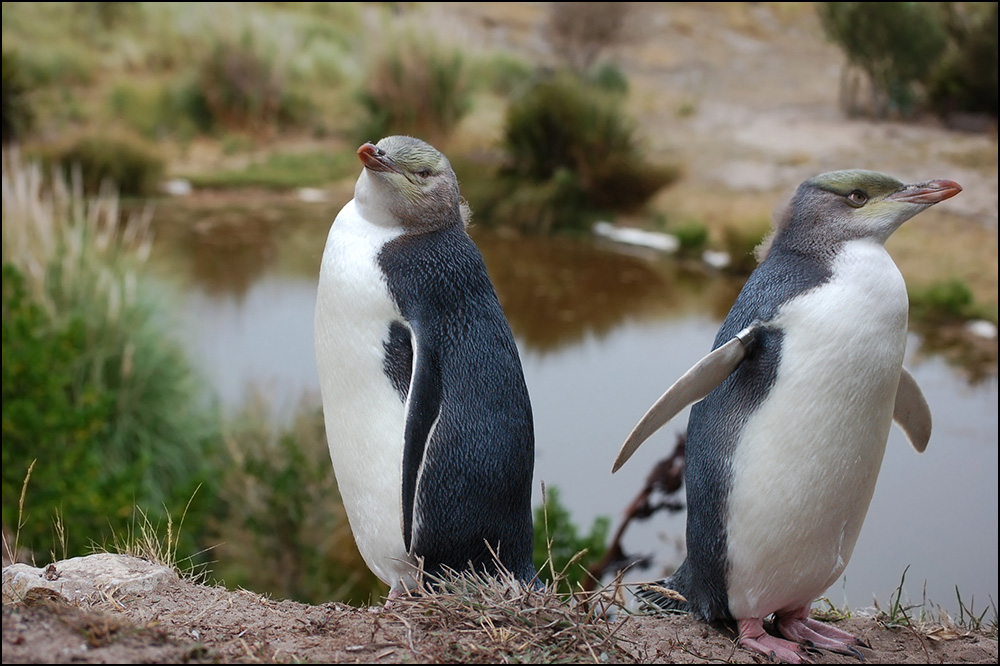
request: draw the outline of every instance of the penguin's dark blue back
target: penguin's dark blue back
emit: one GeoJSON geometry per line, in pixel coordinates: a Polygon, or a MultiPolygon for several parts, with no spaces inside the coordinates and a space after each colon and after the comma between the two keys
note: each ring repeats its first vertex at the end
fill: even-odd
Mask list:
{"type": "MultiPolygon", "coordinates": [[[[728,603],[727,534],[728,497],[733,477],[732,458],[740,434],[750,417],[767,396],[776,376],[781,353],[782,331],[769,327],[755,336],[741,365],[705,398],[692,406],[687,431],[685,481],[688,506],[686,559],[666,584],[686,597],[687,604],[680,605],[708,620],[731,619],[728,603]]],[[[753,323],[770,321],[786,301],[824,283],[831,277],[830,267],[819,260],[774,246],[766,259],[749,277],[718,333],[712,348],[717,349],[753,323]]]]}
{"type": "Polygon", "coordinates": [[[526,582],[534,577],[531,490],[534,461],[534,433],[530,402],[516,345],[479,251],[460,225],[439,230],[402,236],[386,244],[378,257],[391,293],[412,333],[418,349],[412,350],[409,333],[401,323],[393,325],[386,342],[386,372],[405,401],[408,384],[410,401],[423,409],[409,413],[406,433],[425,432],[426,451],[404,450],[404,523],[409,523],[406,495],[415,496],[411,539],[406,544],[416,556],[423,558],[425,572],[438,573],[444,567],[460,570],[471,564],[479,571],[497,570],[488,542],[505,568],[526,582]],[[410,386],[412,363],[417,366],[410,386]]]}

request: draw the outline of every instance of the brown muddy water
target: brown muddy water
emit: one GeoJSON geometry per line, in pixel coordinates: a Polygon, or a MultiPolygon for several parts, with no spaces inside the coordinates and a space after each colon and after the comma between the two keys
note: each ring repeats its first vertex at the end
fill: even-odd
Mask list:
{"type": "MultiPolygon", "coordinates": [[[[536,434],[535,505],[541,503],[541,485],[555,486],[577,525],[586,531],[597,516],[609,516],[613,530],[654,464],[671,453],[676,435],[686,428],[687,409],[659,432],[615,476],[609,471],[622,441],[651,403],[711,347],[715,333],[743,282],[680,261],[585,238],[521,238],[472,227],[471,231],[484,256],[519,345],[534,412],[536,434]]],[[[304,405],[320,404],[313,344],[313,315],[319,264],[326,235],[339,205],[292,203],[262,205],[251,196],[241,200],[173,202],[157,211],[154,267],[181,287],[180,316],[183,341],[227,408],[235,413],[256,393],[265,393],[274,419],[283,421],[304,405]]],[[[917,455],[894,426],[866,523],[846,573],[826,592],[831,603],[856,609],[890,605],[905,572],[902,601],[958,615],[957,589],[966,607],[978,612],[996,605],[998,584],[998,401],[996,367],[971,367],[927,348],[918,334],[909,335],[906,364],[925,392],[934,417],[934,433],[926,453],[917,455]]],[[[631,573],[629,580],[654,579],[683,558],[684,515],[659,512],[649,521],[632,523],[622,543],[628,554],[651,556],[651,567],[631,573]]]]}

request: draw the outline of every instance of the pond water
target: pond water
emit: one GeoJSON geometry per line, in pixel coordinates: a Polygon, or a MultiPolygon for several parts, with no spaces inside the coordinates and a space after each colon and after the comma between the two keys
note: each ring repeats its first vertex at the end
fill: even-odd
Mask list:
{"type": "MultiPolygon", "coordinates": [[[[534,412],[536,432],[535,506],[541,502],[541,484],[557,487],[576,524],[586,531],[598,516],[609,516],[614,530],[654,464],[669,454],[686,425],[687,409],[648,441],[616,475],[609,472],[621,443],[652,402],[710,348],[714,335],[742,283],[671,259],[648,256],[586,239],[526,239],[472,229],[484,255],[518,342],[534,412]]],[[[833,604],[857,609],[889,604],[905,572],[903,600],[958,614],[957,589],[966,605],[979,613],[997,602],[998,532],[997,376],[946,362],[943,357],[923,351],[921,338],[911,333],[905,362],[929,399],[935,428],[927,452],[917,455],[894,426],[873,501],[847,572],[826,594],[833,604]]],[[[337,210],[326,206],[293,206],[265,212],[248,202],[239,210],[180,208],[158,216],[158,266],[184,279],[181,306],[185,343],[230,410],[239,410],[255,391],[265,391],[275,419],[286,419],[304,404],[319,405],[312,330],[318,268],[328,226],[337,210]]],[[[683,558],[684,514],[660,512],[647,521],[631,523],[622,542],[627,554],[652,556],[651,567],[628,576],[632,580],[651,580],[683,558]]]]}

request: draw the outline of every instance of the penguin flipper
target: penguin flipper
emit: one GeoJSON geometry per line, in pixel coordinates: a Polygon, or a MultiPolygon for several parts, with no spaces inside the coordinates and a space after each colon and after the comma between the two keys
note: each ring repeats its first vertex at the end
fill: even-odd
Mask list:
{"type": "Polygon", "coordinates": [[[414,532],[416,501],[419,479],[441,409],[443,391],[439,372],[432,353],[420,344],[420,337],[414,329],[412,343],[415,350],[412,374],[406,404],[402,465],[402,487],[401,491],[404,547],[411,554],[414,541],[414,532]]]}
{"type": "Polygon", "coordinates": [[[922,453],[926,448],[931,434],[932,422],[931,414],[926,400],[914,378],[906,369],[902,368],[894,406],[893,419],[900,427],[915,450],[922,453]]]}
{"type": "Polygon", "coordinates": [[[745,358],[747,350],[760,324],[755,324],[745,329],[701,359],[670,387],[646,413],[633,429],[620,450],[612,469],[612,473],[616,472],[633,454],[643,442],[687,406],[704,398],[730,375],[745,358]]]}

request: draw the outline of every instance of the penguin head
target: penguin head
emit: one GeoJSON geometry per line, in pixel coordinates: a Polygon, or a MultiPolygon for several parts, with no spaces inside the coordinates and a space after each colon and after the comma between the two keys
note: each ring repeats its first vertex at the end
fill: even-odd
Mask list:
{"type": "Polygon", "coordinates": [[[372,222],[386,226],[402,226],[406,231],[421,232],[464,223],[466,217],[460,197],[457,178],[448,159],[431,145],[413,137],[397,135],[383,138],[377,144],[365,143],[356,150],[365,167],[355,187],[355,200],[363,215],[372,222]]]}
{"type": "Polygon", "coordinates": [[[887,174],[864,170],[843,170],[821,174],[803,182],[798,188],[784,214],[777,220],[774,242],[789,241],[801,247],[803,243],[815,249],[822,247],[832,248],[841,242],[862,239],[871,239],[883,244],[895,230],[907,220],[934,204],[958,194],[963,188],[951,180],[934,180],[911,184],[905,184],[887,174]]]}

